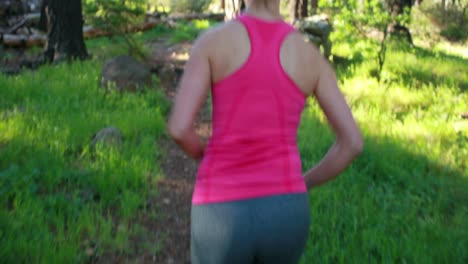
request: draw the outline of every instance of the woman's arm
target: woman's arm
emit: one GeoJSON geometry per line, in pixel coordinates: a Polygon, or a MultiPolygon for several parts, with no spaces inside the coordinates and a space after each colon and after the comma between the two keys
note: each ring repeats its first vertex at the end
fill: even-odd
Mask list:
{"type": "Polygon", "coordinates": [[[203,155],[205,145],[200,138],[195,132],[194,123],[197,115],[202,105],[206,99],[208,93],[211,86],[211,77],[209,60],[207,54],[207,40],[202,36],[194,45],[191,52],[189,61],[187,63],[178,89],[168,126],[168,130],[169,134],[173,139],[185,152],[189,156],[195,159],[200,159],[203,155]]]}
{"type": "Polygon", "coordinates": [[[350,163],[359,155],[363,148],[363,140],[360,132],[352,115],[351,111],[338,87],[335,75],[329,63],[320,55],[316,56],[319,63],[319,74],[314,94],[336,136],[336,141],[322,160],[305,174],[305,179],[308,189],[322,184],[333,179],[349,166],[350,163]]]}

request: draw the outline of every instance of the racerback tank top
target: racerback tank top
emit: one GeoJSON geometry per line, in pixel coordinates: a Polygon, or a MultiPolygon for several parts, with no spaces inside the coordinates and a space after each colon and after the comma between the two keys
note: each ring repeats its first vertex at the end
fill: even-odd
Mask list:
{"type": "Polygon", "coordinates": [[[204,156],[199,168],[192,201],[195,205],[202,204],[233,201],[282,194],[307,192],[302,173],[300,157],[297,147],[297,131],[306,97],[283,69],[280,59],[280,50],[285,39],[295,28],[282,21],[267,21],[244,14],[237,19],[247,30],[251,45],[250,55],[242,67],[224,79],[212,85],[213,132],[205,150],[204,156]]]}

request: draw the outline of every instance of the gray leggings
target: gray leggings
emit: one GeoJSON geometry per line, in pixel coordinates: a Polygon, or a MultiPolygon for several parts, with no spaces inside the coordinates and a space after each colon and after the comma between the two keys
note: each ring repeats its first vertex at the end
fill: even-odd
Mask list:
{"type": "Polygon", "coordinates": [[[309,232],[310,220],[310,211],[307,193],[281,195],[231,202],[192,206],[191,217],[191,252],[192,264],[258,264],[262,263],[269,264],[298,264],[306,244],[309,232]]]}

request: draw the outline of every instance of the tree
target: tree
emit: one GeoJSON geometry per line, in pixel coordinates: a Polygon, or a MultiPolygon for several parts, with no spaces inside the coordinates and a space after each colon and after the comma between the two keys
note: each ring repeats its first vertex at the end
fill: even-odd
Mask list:
{"type": "Polygon", "coordinates": [[[238,16],[245,7],[245,4],[243,0],[222,0],[222,6],[224,7],[225,13],[225,21],[228,21],[238,16]]]}
{"type": "Polygon", "coordinates": [[[393,18],[393,22],[389,26],[388,30],[391,35],[399,34],[404,36],[409,44],[413,45],[412,37],[410,31],[405,25],[406,23],[400,18],[405,15],[405,12],[408,12],[407,15],[410,15],[412,6],[413,4],[413,0],[387,0],[387,5],[392,18],[393,18]]]}
{"type": "Polygon", "coordinates": [[[308,16],[308,6],[309,8],[308,2],[310,1],[306,0],[301,0],[300,3],[299,7],[301,15],[301,18],[304,18],[308,16]]]}
{"type": "Polygon", "coordinates": [[[84,59],[88,57],[88,53],[84,42],[83,31],[83,26],[82,5],[81,0],[43,0],[44,7],[47,18],[47,41],[44,54],[46,59],[50,62],[56,61],[62,59],[84,59]]]}
{"type": "Polygon", "coordinates": [[[290,13],[291,21],[293,22],[298,19],[304,18],[308,16],[308,0],[291,0],[290,3],[290,13]]]}

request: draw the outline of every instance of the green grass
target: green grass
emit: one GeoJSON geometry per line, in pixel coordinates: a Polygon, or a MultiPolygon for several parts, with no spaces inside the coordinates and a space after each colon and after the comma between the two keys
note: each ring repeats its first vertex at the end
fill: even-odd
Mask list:
{"type": "MultiPolygon", "coordinates": [[[[102,59],[126,53],[125,47],[105,38],[87,41],[88,48],[96,55],[95,60],[43,67],[35,72],[27,72],[15,77],[0,76],[0,263],[86,263],[102,256],[138,256],[140,250],[158,251],[158,242],[150,241],[148,232],[134,221],[143,216],[157,217],[157,212],[145,209],[145,199],[152,194],[155,180],[161,173],[157,163],[163,157],[156,140],[164,134],[164,121],[170,106],[161,93],[154,89],[140,94],[105,94],[97,88],[102,59]],[[123,133],[123,144],[120,148],[90,147],[91,139],[96,132],[107,126],[117,126],[123,133]],[[147,240],[139,250],[134,244],[135,237],[147,240]]],[[[373,77],[376,66],[376,43],[368,40],[355,43],[335,43],[334,52],[348,60],[336,66],[340,84],[364,134],[366,144],[363,154],[336,180],[311,192],[312,225],[303,263],[466,263],[468,256],[468,213],[467,122],[459,116],[468,110],[467,80],[468,64],[466,58],[454,51],[449,54],[436,47],[431,50],[390,45],[380,84],[373,77]]],[[[303,116],[298,138],[304,169],[308,169],[321,159],[333,141],[333,136],[317,104],[310,99],[303,116]]],[[[191,25],[181,24],[175,32],[161,26],[143,34],[135,34],[138,41],[149,41],[162,37],[174,42],[191,40],[204,28],[211,25],[207,22],[195,22],[191,25]]]]}
{"type": "MultiPolygon", "coordinates": [[[[419,49],[408,49],[392,46],[387,55],[387,60],[381,84],[369,76],[376,66],[376,59],[370,59],[373,47],[370,42],[362,42],[352,48],[347,45],[337,45],[335,51],[354,59],[355,63],[348,63],[347,67],[337,66],[340,85],[364,134],[366,145],[363,153],[341,177],[331,183],[312,191],[310,195],[312,223],[309,240],[303,263],[466,263],[468,256],[468,169],[466,159],[468,155],[468,122],[459,116],[468,110],[467,81],[468,63],[465,59],[451,55],[419,49]]],[[[311,100],[304,114],[298,138],[304,169],[311,167],[322,157],[333,142],[333,136],[317,104],[311,100]]]]}
{"type": "Polygon", "coordinates": [[[164,132],[164,117],[169,107],[161,92],[153,89],[141,94],[110,94],[106,96],[97,86],[101,63],[97,61],[74,62],[70,65],[46,66],[35,72],[27,72],[15,77],[0,76],[0,258],[2,263],[63,263],[86,262],[89,257],[85,255],[87,244],[93,244],[94,251],[91,257],[107,254],[129,254],[129,237],[137,234],[130,221],[144,212],[146,198],[160,172],[156,160],[161,154],[155,142],[164,132]],[[100,146],[93,150],[90,145],[93,134],[106,126],[115,126],[121,130],[124,142],[120,148],[100,146]]]}
{"type": "Polygon", "coordinates": [[[116,36],[109,38],[98,38],[87,41],[87,46],[93,56],[100,60],[102,60],[119,55],[135,53],[135,49],[139,49],[146,57],[150,57],[151,51],[144,43],[154,41],[165,41],[169,44],[175,44],[181,42],[187,42],[195,40],[203,31],[217,24],[218,22],[207,20],[194,20],[187,22],[181,22],[171,27],[167,25],[161,24],[145,32],[140,32],[129,34],[129,37],[134,40],[135,46],[129,46],[123,36],[116,36]]]}
{"type": "Polygon", "coordinates": [[[171,43],[175,43],[187,41],[192,41],[198,37],[203,31],[217,24],[217,22],[213,22],[208,20],[195,20],[188,22],[184,23],[180,23],[175,27],[175,31],[171,35],[170,41],[171,43]]]}

